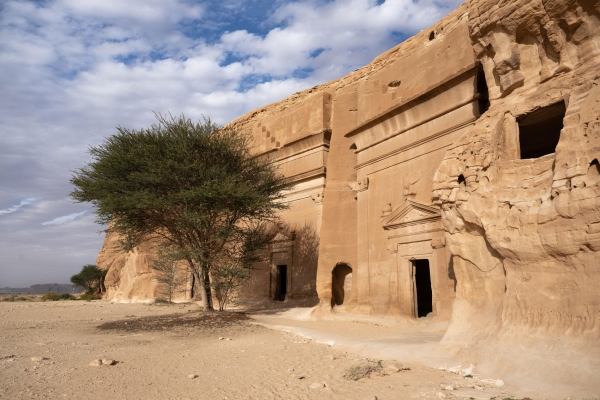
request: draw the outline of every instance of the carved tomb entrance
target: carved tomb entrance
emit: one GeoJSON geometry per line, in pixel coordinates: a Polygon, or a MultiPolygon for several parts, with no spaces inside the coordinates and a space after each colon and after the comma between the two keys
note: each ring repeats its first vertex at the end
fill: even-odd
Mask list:
{"type": "Polygon", "coordinates": [[[383,228],[389,232],[388,241],[388,249],[390,256],[390,314],[399,313],[416,318],[423,317],[430,313],[434,315],[449,318],[455,294],[446,255],[444,232],[441,223],[441,217],[438,207],[420,203],[407,199],[397,210],[391,211],[391,205],[387,206],[382,219],[383,228]]]}
{"type": "Polygon", "coordinates": [[[352,285],[352,271],[351,267],[344,263],[338,263],[332,272],[332,296],[331,305],[332,307],[345,305],[350,298],[352,285]]]}
{"type": "Polygon", "coordinates": [[[284,301],[287,293],[287,265],[278,265],[276,273],[276,283],[275,298],[273,299],[280,301],[284,301]]]}
{"type": "Polygon", "coordinates": [[[274,238],[269,245],[269,249],[271,254],[270,283],[269,297],[276,301],[284,301],[286,297],[290,297],[293,293],[292,280],[292,272],[289,267],[293,264],[293,249],[295,236],[295,232],[291,233],[290,238],[281,232],[279,232],[274,238]]]}
{"type": "Polygon", "coordinates": [[[429,260],[426,259],[412,260],[412,276],[414,299],[414,316],[418,318],[426,316],[433,311],[431,278],[429,260]]]}

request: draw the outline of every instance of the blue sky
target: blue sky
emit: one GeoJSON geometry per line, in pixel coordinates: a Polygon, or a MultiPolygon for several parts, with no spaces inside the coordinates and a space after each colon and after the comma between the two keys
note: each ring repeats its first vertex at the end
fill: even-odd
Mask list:
{"type": "Polygon", "coordinates": [[[102,244],[102,227],[94,223],[93,207],[88,204],[75,204],[69,199],[71,171],[84,165],[89,159],[87,147],[116,132],[115,127],[140,128],[154,123],[153,112],[180,114],[196,119],[205,115],[220,123],[225,123],[253,109],[286,97],[300,90],[340,77],[370,62],[374,57],[435,22],[457,7],[460,1],[408,0],[308,0],[288,1],[228,0],[214,1],[158,0],[3,0],[0,4],[0,191],[0,286],[27,286],[37,283],[64,283],[85,264],[94,263],[102,244]]]}

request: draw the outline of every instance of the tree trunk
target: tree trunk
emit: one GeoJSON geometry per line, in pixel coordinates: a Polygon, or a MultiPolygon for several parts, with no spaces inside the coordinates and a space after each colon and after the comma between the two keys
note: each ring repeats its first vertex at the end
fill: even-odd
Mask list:
{"type": "Polygon", "coordinates": [[[206,286],[204,283],[204,270],[200,265],[198,271],[192,260],[188,259],[188,264],[194,276],[194,280],[197,285],[198,291],[195,291],[194,296],[199,292],[204,310],[207,311],[212,311],[212,302],[210,298],[207,294],[206,286]]]}
{"type": "Polygon", "coordinates": [[[208,272],[206,268],[201,268],[201,272],[203,276],[202,280],[203,284],[204,296],[206,296],[205,311],[214,311],[210,282],[210,277],[208,272]]]}

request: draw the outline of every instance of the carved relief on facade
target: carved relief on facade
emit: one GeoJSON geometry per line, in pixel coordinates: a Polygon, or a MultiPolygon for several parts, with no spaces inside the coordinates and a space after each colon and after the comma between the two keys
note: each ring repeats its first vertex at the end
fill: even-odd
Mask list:
{"type": "Polygon", "coordinates": [[[407,199],[404,204],[382,219],[382,225],[385,230],[390,231],[393,235],[390,237],[398,236],[402,236],[409,233],[415,233],[430,232],[434,230],[441,230],[441,215],[438,209],[434,206],[427,205],[407,199]]]}
{"type": "Polygon", "coordinates": [[[539,79],[536,83],[545,81],[558,74],[571,71],[586,58],[599,53],[591,33],[597,29],[599,11],[598,6],[589,1],[573,0],[526,0],[506,2],[499,5],[495,0],[471,1],[469,5],[469,31],[476,55],[485,67],[491,94],[495,98],[505,95],[517,87],[522,86],[527,79],[528,69],[526,65],[533,61],[538,67],[533,68],[539,79]]]}

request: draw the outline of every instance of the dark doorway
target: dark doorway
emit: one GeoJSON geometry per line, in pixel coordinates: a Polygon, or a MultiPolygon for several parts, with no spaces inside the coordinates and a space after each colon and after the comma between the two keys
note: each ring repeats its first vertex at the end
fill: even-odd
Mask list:
{"type": "Polygon", "coordinates": [[[343,305],[350,293],[352,282],[351,283],[352,275],[352,271],[351,267],[344,263],[338,263],[332,272],[332,297],[331,302],[332,307],[343,305]]]}
{"type": "Polygon", "coordinates": [[[478,102],[477,101],[478,108],[478,112],[479,116],[486,112],[490,106],[489,96],[489,92],[485,75],[482,64],[479,64],[476,71],[476,87],[478,102]]]}
{"type": "Polygon", "coordinates": [[[276,289],[275,300],[284,301],[286,296],[287,290],[287,265],[278,265],[277,270],[276,289]]]}
{"type": "Polygon", "coordinates": [[[433,311],[432,302],[432,292],[430,272],[429,260],[413,260],[413,271],[415,296],[415,314],[418,318],[426,316],[433,311]]]}
{"type": "Polygon", "coordinates": [[[521,159],[528,159],[535,158],[554,153],[560,138],[560,132],[563,127],[563,118],[565,117],[566,109],[564,101],[550,106],[544,107],[523,116],[517,118],[519,129],[519,138],[521,154],[521,159]]]}

